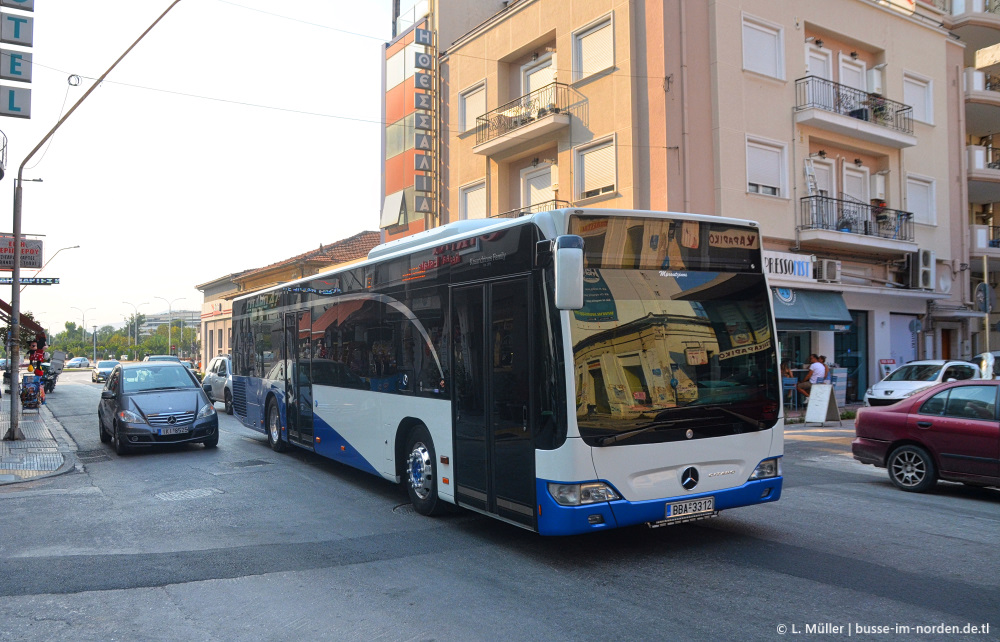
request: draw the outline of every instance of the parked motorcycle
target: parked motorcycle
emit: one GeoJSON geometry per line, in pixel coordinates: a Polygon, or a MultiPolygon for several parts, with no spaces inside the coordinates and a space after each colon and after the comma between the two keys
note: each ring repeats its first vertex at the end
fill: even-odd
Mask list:
{"type": "Polygon", "coordinates": [[[55,386],[59,374],[49,371],[40,377],[40,382],[46,394],[51,393],[55,386]]]}

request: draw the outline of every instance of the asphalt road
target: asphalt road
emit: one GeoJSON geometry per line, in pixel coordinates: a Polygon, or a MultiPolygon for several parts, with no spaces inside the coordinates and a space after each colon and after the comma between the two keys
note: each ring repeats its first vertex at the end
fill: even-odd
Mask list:
{"type": "Polygon", "coordinates": [[[220,447],[181,446],[120,458],[98,440],[96,413],[99,388],[86,373],[65,373],[48,405],[79,446],[80,468],[68,475],[0,488],[0,640],[100,639],[269,640],[603,640],[607,639],[772,640],[794,635],[888,640],[950,639],[943,629],[917,630],[916,626],[990,626],[990,632],[962,638],[1000,640],[1000,491],[941,483],[932,494],[914,495],[895,490],[883,471],[861,465],[849,458],[851,427],[787,431],[783,499],[772,504],[726,512],[716,519],[654,530],[639,528],[568,538],[545,538],[468,512],[428,519],[412,512],[400,487],[303,452],[276,454],[263,437],[222,413],[220,447]]]}

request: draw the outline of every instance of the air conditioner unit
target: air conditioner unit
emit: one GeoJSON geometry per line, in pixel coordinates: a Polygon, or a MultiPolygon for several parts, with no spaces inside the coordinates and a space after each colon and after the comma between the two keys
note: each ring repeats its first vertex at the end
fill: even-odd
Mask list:
{"type": "Polygon", "coordinates": [[[881,69],[869,69],[867,72],[867,89],[869,93],[881,95],[883,94],[883,77],[881,69]]]}
{"type": "Polygon", "coordinates": [[[841,271],[842,265],[840,260],[820,259],[814,264],[814,271],[815,277],[818,282],[833,283],[841,283],[841,271]]]}
{"type": "Polygon", "coordinates": [[[875,174],[870,177],[870,198],[882,201],[886,201],[886,176],[883,174],[875,174]]]}
{"type": "Polygon", "coordinates": [[[913,289],[934,290],[936,277],[936,255],[933,250],[921,249],[914,254],[910,256],[910,287],[913,289]]]}

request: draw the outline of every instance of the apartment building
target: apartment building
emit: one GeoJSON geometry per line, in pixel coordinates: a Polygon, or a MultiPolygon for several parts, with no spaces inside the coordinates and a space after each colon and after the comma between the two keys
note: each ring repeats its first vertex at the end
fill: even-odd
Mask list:
{"type": "MultiPolygon", "coordinates": [[[[971,178],[967,171],[967,99],[960,88],[971,57],[952,6],[905,0],[831,0],[822,3],[787,0],[686,1],[602,0],[521,0],[501,3],[440,0],[400,6],[396,38],[386,46],[383,235],[391,239],[460,219],[513,216],[556,207],[601,207],[682,211],[750,219],[760,222],[765,238],[765,263],[771,274],[782,357],[798,365],[814,352],[841,366],[849,399],[859,399],[884,365],[919,358],[971,358],[983,316],[971,305],[974,274],[969,258],[971,178]]],[[[976,218],[993,239],[992,219],[976,218]]]]}
{"type": "MultiPolygon", "coordinates": [[[[980,319],[979,302],[994,301],[1000,267],[1000,218],[994,218],[995,204],[1000,202],[1000,0],[939,0],[936,4],[945,14],[944,23],[947,29],[965,44],[960,101],[964,114],[964,140],[966,154],[963,179],[967,186],[967,210],[970,227],[968,239],[969,268],[973,306],[980,319]]],[[[977,323],[973,344],[973,352],[1000,349],[1000,335],[997,331],[998,314],[993,313],[981,324],[977,323]]],[[[940,306],[935,302],[931,311],[936,312],[940,306]]]]}

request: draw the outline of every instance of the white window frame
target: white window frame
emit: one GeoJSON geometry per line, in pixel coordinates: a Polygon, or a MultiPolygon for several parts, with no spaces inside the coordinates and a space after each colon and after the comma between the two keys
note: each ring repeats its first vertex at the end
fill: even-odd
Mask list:
{"type": "MultiPolygon", "coordinates": [[[[484,178],[478,181],[459,187],[459,220],[469,220],[467,208],[467,195],[471,192],[481,189],[486,191],[486,182],[484,178]]],[[[482,218],[488,218],[489,214],[489,203],[487,198],[484,209],[482,218]]]]}
{"type": "Polygon", "coordinates": [[[918,218],[918,212],[913,212],[914,216],[914,223],[919,224],[937,226],[936,197],[936,180],[932,177],[911,173],[907,173],[905,180],[906,192],[906,199],[907,207],[909,207],[910,195],[910,187],[911,183],[918,183],[928,187],[928,210],[925,221],[918,218]]]}
{"type": "Polygon", "coordinates": [[[770,22],[749,14],[744,13],[742,17],[741,34],[743,70],[753,73],[782,80],[786,80],[784,45],[784,26],[770,22]],[[774,61],[775,70],[774,74],[751,67],[748,62],[753,57],[748,57],[746,32],[748,28],[773,36],[775,42],[774,61]]]}
{"type": "Polygon", "coordinates": [[[777,198],[788,199],[790,194],[788,171],[788,144],[756,136],[747,135],[746,140],[746,189],[747,193],[777,198]],[[779,173],[779,186],[765,186],[750,182],[750,165],[749,152],[751,147],[765,148],[779,151],[780,162],[779,173]],[[761,191],[760,187],[777,188],[778,194],[772,194],[766,191],[761,191]],[[757,186],[757,190],[753,190],[753,186],[757,186]]]}
{"type": "Polygon", "coordinates": [[[838,74],[837,81],[842,85],[867,93],[867,64],[863,61],[854,59],[843,52],[839,52],[838,57],[838,74]],[[845,70],[853,70],[858,72],[860,86],[854,86],[845,82],[845,70]]]}
{"type": "Polygon", "coordinates": [[[488,110],[486,109],[488,96],[487,91],[487,81],[483,79],[459,93],[459,129],[461,133],[475,130],[476,126],[476,118],[485,114],[488,110]],[[477,114],[467,114],[467,99],[480,90],[483,92],[483,104],[484,112],[477,114]]]}
{"type": "Polygon", "coordinates": [[[906,85],[909,83],[913,85],[921,85],[924,89],[924,110],[925,120],[918,120],[915,114],[913,119],[933,126],[934,122],[933,79],[922,75],[907,71],[904,71],[903,75],[904,95],[904,103],[905,101],[906,85]]]}
{"type": "Polygon", "coordinates": [[[811,43],[807,43],[805,48],[806,60],[806,74],[827,80],[832,81],[833,74],[832,59],[832,53],[826,48],[818,47],[811,43]],[[820,70],[813,69],[809,62],[814,57],[823,59],[824,69],[820,70]]]}
{"type": "Polygon", "coordinates": [[[617,157],[617,134],[611,134],[573,148],[574,198],[574,202],[588,202],[615,196],[618,194],[619,183],[617,157]],[[613,159],[614,181],[611,190],[597,195],[585,197],[583,195],[583,179],[585,178],[583,170],[583,155],[587,153],[610,144],[613,151],[613,159]]]}
{"type": "Polygon", "coordinates": [[[555,198],[555,193],[557,185],[557,178],[555,164],[544,162],[534,166],[530,166],[525,168],[520,171],[520,207],[525,208],[538,203],[529,203],[529,195],[528,182],[535,175],[545,172],[549,174],[551,188],[553,192],[553,201],[555,198]]]}
{"type": "Polygon", "coordinates": [[[555,54],[552,52],[548,52],[541,55],[536,59],[521,66],[521,95],[527,95],[527,77],[533,72],[543,68],[555,65],[555,54]]]}
{"type": "Polygon", "coordinates": [[[613,11],[590,23],[572,34],[572,83],[598,75],[615,67],[615,43],[614,20],[613,11]],[[604,28],[609,28],[611,36],[611,59],[608,65],[600,69],[590,70],[584,70],[582,66],[581,45],[583,38],[604,28]]]}

